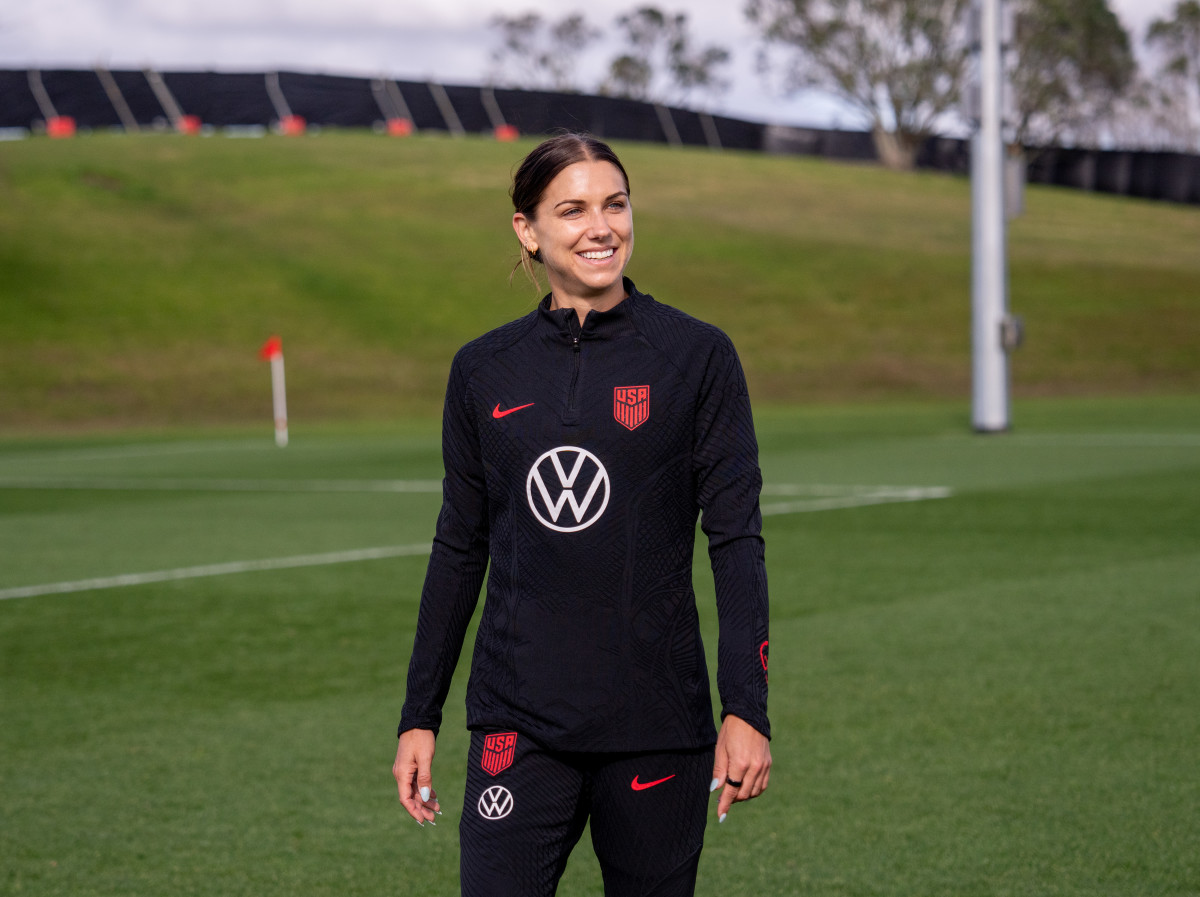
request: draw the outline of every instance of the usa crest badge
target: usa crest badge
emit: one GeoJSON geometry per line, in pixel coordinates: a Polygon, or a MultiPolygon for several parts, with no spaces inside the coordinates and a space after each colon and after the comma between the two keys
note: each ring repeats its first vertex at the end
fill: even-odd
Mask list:
{"type": "Polygon", "coordinates": [[[630,430],[634,430],[648,419],[649,413],[649,385],[623,386],[614,388],[614,417],[618,423],[630,430]]]}
{"type": "Polygon", "coordinates": [[[481,766],[489,775],[494,776],[506,769],[512,764],[515,754],[515,747],[517,740],[517,732],[488,734],[485,738],[483,748],[481,766]]]}

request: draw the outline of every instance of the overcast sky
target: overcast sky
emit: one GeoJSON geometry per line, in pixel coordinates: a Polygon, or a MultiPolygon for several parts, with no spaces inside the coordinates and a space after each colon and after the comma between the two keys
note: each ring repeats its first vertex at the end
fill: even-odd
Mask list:
{"type": "MultiPolygon", "coordinates": [[[[855,126],[856,122],[832,102],[810,93],[784,99],[766,84],[755,68],[756,40],[742,13],[743,0],[626,0],[600,8],[564,0],[220,0],[4,0],[0,7],[0,68],[79,68],[101,64],[115,69],[151,66],[163,70],[287,70],[357,75],[384,75],[411,80],[438,80],[452,84],[482,83],[497,36],[487,23],[497,13],[512,15],[533,9],[554,20],[573,10],[583,12],[592,24],[611,31],[617,15],[648,2],[670,12],[686,11],[697,43],[727,46],[734,58],[726,73],[734,83],[730,90],[708,105],[713,111],[756,120],[800,124],[855,126]]],[[[1176,0],[1109,0],[1139,43],[1149,20],[1169,14],[1176,0]]],[[[580,60],[581,88],[594,88],[612,51],[597,47],[580,60]]]]}

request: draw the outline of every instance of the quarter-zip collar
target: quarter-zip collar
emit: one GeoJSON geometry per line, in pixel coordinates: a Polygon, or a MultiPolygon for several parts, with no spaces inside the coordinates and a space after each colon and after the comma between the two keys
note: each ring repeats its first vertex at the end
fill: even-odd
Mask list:
{"type": "Polygon", "coordinates": [[[611,339],[631,326],[630,313],[634,306],[645,299],[644,295],[639,293],[632,281],[627,277],[623,279],[627,297],[609,310],[601,312],[593,310],[588,312],[581,327],[576,311],[571,308],[551,309],[551,294],[547,294],[538,306],[543,325],[554,329],[566,343],[574,344],[576,340],[611,339]]]}

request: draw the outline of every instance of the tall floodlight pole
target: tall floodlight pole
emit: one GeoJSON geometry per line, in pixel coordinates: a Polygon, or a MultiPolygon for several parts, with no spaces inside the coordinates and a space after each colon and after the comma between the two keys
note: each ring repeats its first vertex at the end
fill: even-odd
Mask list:
{"type": "Polygon", "coordinates": [[[996,432],[1008,430],[1010,425],[1009,381],[1008,361],[1002,335],[1007,319],[1008,282],[1006,252],[1006,226],[1004,200],[1004,152],[1002,128],[1003,73],[1001,0],[976,0],[978,7],[979,41],[978,62],[979,94],[979,123],[973,138],[971,158],[973,235],[972,295],[973,425],[977,432],[996,432]]]}

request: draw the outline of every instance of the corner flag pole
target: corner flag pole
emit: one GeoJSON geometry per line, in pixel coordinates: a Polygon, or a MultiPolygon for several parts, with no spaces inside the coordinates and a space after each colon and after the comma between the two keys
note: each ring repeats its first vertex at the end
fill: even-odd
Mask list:
{"type": "Polygon", "coordinates": [[[972,179],[973,258],[972,273],[972,347],[973,369],[972,416],[974,429],[979,432],[1001,432],[1010,429],[1009,372],[1003,334],[1008,319],[1007,308],[1008,280],[1006,250],[1006,223],[1004,203],[1004,153],[1002,127],[1003,62],[1001,44],[1001,0],[977,0],[979,7],[980,38],[979,61],[979,124],[973,139],[971,159],[972,179]]]}
{"type": "Polygon", "coordinates": [[[278,447],[286,447],[288,443],[288,433],[284,363],[280,336],[271,336],[259,351],[261,359],[270,361],[271,366],[275,432],[275,440],[278,447]]]}

